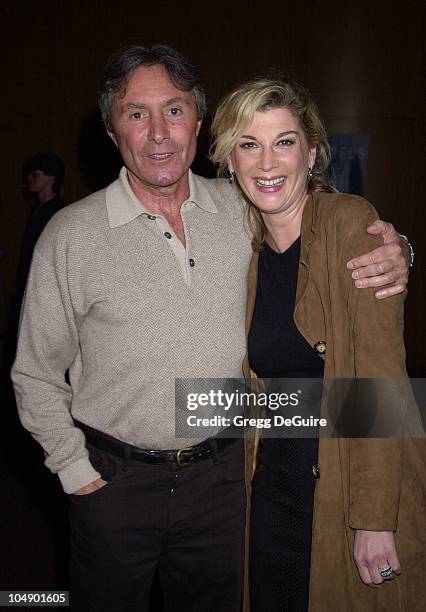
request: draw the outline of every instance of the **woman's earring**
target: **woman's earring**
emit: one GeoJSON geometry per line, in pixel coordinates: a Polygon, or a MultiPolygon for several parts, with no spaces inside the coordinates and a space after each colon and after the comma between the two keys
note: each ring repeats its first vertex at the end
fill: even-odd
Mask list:
{"type": "Polygon", "coordinates": [[[308,181],[312,178],[313,174],[312,169],[310,166],[308,169],[307,177],[308,181]]]}
{"type": "Polygon", "coordinates": [[[228,180],[230,184],[236,183],[235,182],[235,173],[232,171],[228,171],[228,180]]]}

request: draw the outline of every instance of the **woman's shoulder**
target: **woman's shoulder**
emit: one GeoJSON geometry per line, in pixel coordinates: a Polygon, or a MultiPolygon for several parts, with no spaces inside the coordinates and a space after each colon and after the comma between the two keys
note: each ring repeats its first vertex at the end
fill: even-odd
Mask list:
{"type": "Polygon", "coordinates": [[[369,223],[378,218],[377,212],[372,204],[362,197],[356,195],[345,193],[332,193],[314,192],[313,197],[314,212],[318,221],[328,223],[341,223],[356,222],[361,223],[365,222],[369,223]]]}

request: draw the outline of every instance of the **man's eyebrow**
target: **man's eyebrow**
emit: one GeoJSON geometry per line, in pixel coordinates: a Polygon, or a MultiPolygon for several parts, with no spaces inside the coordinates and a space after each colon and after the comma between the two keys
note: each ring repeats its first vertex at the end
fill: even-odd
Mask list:
{"type": "Polygon", "coordinates": [[[183,97],[180,97],[178,96],[167,100],[163,105],[164,106],[168,106],[175,103],[184,103],[188,105],[191,105],[193,101],[191,99],[191,101],[183,97]]]}
{"type": "MultiPolygon", "coordinates": [[[[299,135],[299,132],[295,130],[289,130],[279,133],[276,137],[276,138],[280,138],[284,136],[291,134],[299,135]]],[[[243,134],[239,137],[242,138],[244,138],[252,140],[257,140],[257,138],[255,136],[243,134]]]]}
{"type": "MultiPolygon", "coordinates": [[[[148,108],[148,105],[142,102],[128,102],[121,107],[120,111],[121,113],[125,112],[130,109],[135,109],[142,110],[148,108]]],[[[191,101],[188,100],[182,97],[174,97],[164,101],[162,104],[163,107],[166,107],[176,103],[183,103],[187,105],[191,105],[191,101]]]]}

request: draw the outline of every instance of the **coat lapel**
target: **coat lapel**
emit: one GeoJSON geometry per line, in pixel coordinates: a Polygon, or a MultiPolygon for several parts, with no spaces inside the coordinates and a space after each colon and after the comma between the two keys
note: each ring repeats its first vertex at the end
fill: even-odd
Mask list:
{"type": "Polygon", "coordinates": [[[302,218],[301,237],[301,246],[299,264],[298,281],[297,286],[295,306],[295,316],[300,302],[304,296],[309,277],[309,256],[310,246],[314,238],[314,216],[313,195],[310,195],[306,203],[302,218]]]}

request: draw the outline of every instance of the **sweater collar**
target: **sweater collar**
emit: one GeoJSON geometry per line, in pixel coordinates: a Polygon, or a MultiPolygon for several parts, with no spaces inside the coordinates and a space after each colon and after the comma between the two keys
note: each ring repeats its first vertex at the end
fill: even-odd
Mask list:
{"type": "MultiPolygon", "coordinates": [[[[106,204],[110,228],[118,227],[132,221],[140,215],[152,215],[153,213],[145,207],[141,201],[136,196],[129,183],[126,168],[122,167],[118,179],[108,186],[106,192],[106,204]]],[[[201,178],[196,175],[189,169],[189,183],[190,193],[188,199],[182,204],[182,210],[189,201],[194,204],[206,212],[216,213],[217,209],[210,194],[204,185],[201,178]]]]}

